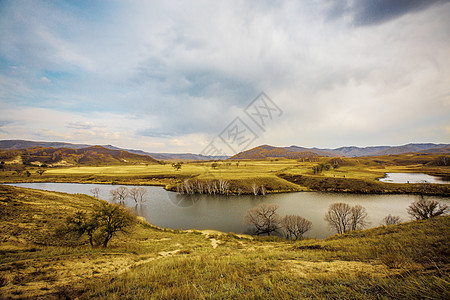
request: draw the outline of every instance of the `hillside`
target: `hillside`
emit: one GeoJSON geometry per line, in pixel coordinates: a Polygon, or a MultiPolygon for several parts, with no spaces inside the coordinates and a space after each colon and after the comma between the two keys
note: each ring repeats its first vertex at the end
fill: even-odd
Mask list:
{"type": "Polygon", "coordinates": [[[124,299],[255,299],[315,298],[325,299],[448,299],[450,295],[449,270],[450,217],[441,217],[425,221],[418,221],[333,236],[324,240],[307,239],[296,241],[273,238],[241,236],[210,231],[177,231],[156,228],[141,220],[127,234],[120,234],[112,239],[108,248],[92,248],[83,240],[63,240],[57,233],[66,218],[79,210],[89,212],[99,201],[87,195],[75,195],[11,187],[0,185],[0,204],[3,212],[0,216],[0,296],[7,299],[124,299]]]}
{"type": "Polygon", "coordinates": [[[42,147],[30,148],[22,150],[0,150],[0,160],[7,162],[5,163],[13,162],[27,164],[55,166],[93,165],[117,164],[156,163],[158,161],[148,155],[140,155],[121,150],[112,150],[99,146],[92,146],[90,147],[77,149],[67,148],[46,148],[42,147]]]}
{"type": "MultiPolygon", "coordinates": [[[[183,161],[192,161],[221,160],[229,158],[225,156],[207,156],[199,154],[187,153],[164,153],[146,152],[141,150],[129,149],[125,149],[121,148],[111,145],[99,145],[102,147],[112,150],[116,150],[125,151],[139,155],[150,156],[158,160],[183,161]]],[[[85,148],[92,147],[92,145],[82,144],[77,144],[62,142],[46,142],[38,141],[16,140],[0,140],[0,149],[5,150],[20,150],[24,149],[40,147],[47,148],[56,148],[79,149],[85,148]]]]}
{"type": "Polygon", "coordinates": [[[375,156],[396,155],[410,153],[437,154],[450,154],[450,144],[435,144],[430,143],[426,144],[410,144],[399,146],[384,146],[362,147],[342,147],[333,149],[321,148],[309,148],[296,146],[282,147],[277,147],[266,145],[259,146],[239,153],[229,158],[235,160],[242,159],[256,159],[279,158],[297,159],[304,158],[313,158],[318,156],[335,157],[354,157],[375,156]]]}
{"type": "Polygon", "coordinates": [[[275,147],[267,145],[262,145],[243,152],[239,153],[228,159],[234,160],[245,159],[258,159],[279,158],[300,159],[304,159],[308,161],[312,161],[320,155],[311,151],[303,150],[305,148],[300,148],[298,147],[294,149],[291,147],[287,148],[275,147]]]}

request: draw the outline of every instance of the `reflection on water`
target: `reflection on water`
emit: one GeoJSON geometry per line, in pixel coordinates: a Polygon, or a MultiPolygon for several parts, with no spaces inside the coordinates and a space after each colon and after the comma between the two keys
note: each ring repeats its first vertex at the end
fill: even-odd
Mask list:
{"type": "MultiPolygon", "coordinates": [[[[132,208],[138,215],[142,216],[149,222],[158,226],[176,229],[213,229],[225,232],[244,233],[248,232],[249,228],[243,224],[243,218],[247,210],[261,203],[279,204],[278,213],[282,216],[288,214],[300,215],[311,221],[313,225],[307,235],[311,237],[324,238],[334,233],[327,225],[323,218],[330,204],[337,202],[344,202],[351,205],[360,204],[366,208],[370,219],[370,226],[374,227],[380,225],[384,217],[389,214],[400,216],[405,221],[410,220],[406,210],[409,204],[419,198],[414,195],[365,195],[309,192],[276,194],[261,196],[242,195],[238,196],[210,195],[179,195],[173,192],[168,192],[161,187],[153,186],[144,186],[147,192],[145,196],[145,202],[137,205],[132,199],[126,199],[124,205],[132,208]]],[[[111,190],[120,187],[119,185],[57,183],[21,183],[10,185],[70,193],[74,194],[79,193],[92,195],[91,190],[96,187],[100,189],[99,198],[112,202],[111,190]]],[[[433,197],[447,202],[446,198],[433,197]]],[[[134,186],[125,186],[130,189],[134,186]]]]}
{"type": "Polygon", "coordinates": [[[450,182],[450,178],[448,177],[433,176],[422,173],[386,173],[386,177],[379,179],[379,181],[391,183],[428,183],[449,184],[450,182]]]}

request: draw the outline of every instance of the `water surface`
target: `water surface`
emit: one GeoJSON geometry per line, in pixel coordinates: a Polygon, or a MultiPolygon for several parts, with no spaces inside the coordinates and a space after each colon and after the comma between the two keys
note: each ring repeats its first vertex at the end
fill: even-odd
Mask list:
{"type": "Polygon", "coordinates": [[[391,183],[429,183],[446,184],[450,184],[450,178],[446,177],[434,176],[422,173],[386,173],[386,176],[384,178],[380,178],[379,181],[391,183]]]}
{"type": "MultiPolygon", "coordinates": [[[[158,226],[176,229],[213,229],[225,232],[248,233],[250,229],[242,223],[247,210],[261,203],[279,204],[278,212],[281,216],[288,214],[300,215],[311,221],[313,225],[312,229],[306,234],[310,237],[323,238],[335,233],[326,226],[327,225],[323,218],[330,204],[337,202],[344,202],[351,205],[360,204],[366,208],[369,216],[370,226],[375,227],[380,225],[384,217],[389,214],[400,216],[405,221],[411,220],[406,210],[410,203],[420,198],[415,195],[368,195],[308,192],[277,194],[262,196],[243,195],[239,196],[207,195],[180,195],[165,190],[161,187],[155,186],[143,186],[147,191],[145,198],[145,203],[136,205],[133,200],[127,199],[124,204],[134,210],[138,215],[142,216],[149,222],[158,226]]],[[[99,197],[114,204],[110,191],[122,185],[59,183],[18,183],[10,185],[16,186],[70,193],[74,194],[79,193],[92,195],[90,189],[97,187],[101,190],[99,197]]],[[[444,197],[431,197],[433,198],[448,202],[444,197]]],[[[134,186],[125,186],[129,189],[134,186]]]]}

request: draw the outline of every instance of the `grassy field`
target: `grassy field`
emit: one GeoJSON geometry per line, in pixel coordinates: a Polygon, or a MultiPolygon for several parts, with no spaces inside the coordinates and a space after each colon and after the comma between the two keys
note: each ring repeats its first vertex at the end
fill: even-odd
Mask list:
{"type": "Polygon", "coordinates": [[[317,190],[322,191],[369,193],[423,193],[433,195],[450,195],[450,188],[446,185],[428,185],[426,189],[417,184],[402,185],[387,183],[382,183],[376,180],[389,172],[418,172],[437,175],[450,176],[450,166],[435,166],[429,163],[439,156],[427,155],[397,155],[390,156],[363,158],[321,158],[313,162],[303,162],[299,160],[280,159],[264,160],[208,162],[185,162],[179,171],[173,168],[171,164],[154,164],[99,166],[88,166],[57,168],[50,168],[41,176],[36,173],[37,167],[27,167],[31,175],[28,177],[24,175],[19,175],[12,171],[0,172],[0,182],[30,182],[35,181],[136,184],[143,185],[161,185],[169,189],[175,190],[176,185],[186,180],[193,180],[205,182],[219,179],[226,180],[230,185],[230,193],[252,193],[252,185],[264,186],[268,193],[317,190]],[[312,168],[320,163],[330,165],[329,169],[317,174],[313,174],[312,168]],[[330,166],[338,162],[337,169],[330,166]]]}
{"type": "Polygon", "coordinates": [[[78,210],[90,211],[96,204],[97,199],[83,195],[73,195],[4,186],[0,186],[0,203],[2,210],[0,217],[0,298],[85,299],[209,299],[230,298],[237,299],[262,298],[284,299],[293,298],[344,299],[448,299],[450,295],[449,269],[450,247],[450,217],[441,217],[426,221],[413,222],[338,235],[322,240],[287,241],[277,238],[260,238],[209,231],[181,232],[156,228],[140,220],[129,234],[122,234],[113,239],[107,249],[91,248],[86,245],[74,245],[69,241],[60,238],[56,233],[66,217],[78,210]]]}

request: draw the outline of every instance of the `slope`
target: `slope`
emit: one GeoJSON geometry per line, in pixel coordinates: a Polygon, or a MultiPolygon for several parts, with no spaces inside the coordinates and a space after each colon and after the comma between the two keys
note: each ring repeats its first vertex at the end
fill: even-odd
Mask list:
{"type": "Polygon", "coordinates": [[[62,240],[54,233],[64,220],[78,210],[89,211],[99,200],[85,195],[73,195],[4,186],[0,186],[0,204],[5,212],[0,215],[0,252],[0,295],[5,298],[86,299],[206,299],[226,298],[241,299],[266,298],[373,299],[446,299],[450,298],[449,271],[450,216],[423,221],[418,221],[333,236],[325,240],[308,239],[299,241],[288,241],[277,238],[250,237],[207,231],[181,232],[156,228],[143,221],[138,222],[128,234],[121,234],[114,238],[106,249],[91,248],[79,240],[80,245],[65,246],[68,240],[62,240]]]}

